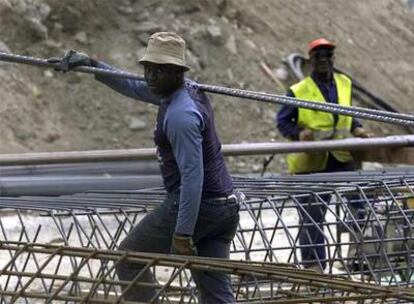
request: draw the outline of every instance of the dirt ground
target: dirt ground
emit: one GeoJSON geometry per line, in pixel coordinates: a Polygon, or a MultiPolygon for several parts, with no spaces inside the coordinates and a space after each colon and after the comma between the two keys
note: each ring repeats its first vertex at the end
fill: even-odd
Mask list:
{"type": "MultiPolygon", "coordinates": [[[[1,0],[0,5],[0,49],[8,49],[13,53],[45,58],[62,55],[68,49],[80,50],[116,66],[138,73],[143,73],[136,61],[143,53],[147,38],[153,32],[161,30],[174,30],[187,39],[189,50],[187,56],[192,67],[188,77],[204,83],[284,94],[261,70],[260,63],[265,61],[273,68],[281,67],[281,60],[291,52],[306,52],[307,42],[323,35],[337,43],[336,65],[349,73],[378,95],[390,101],[404,112],[413,112],[414,38],[414,11],[406,0],[331,1],[327,0],[255,0],[193,0],[128,0],[117,1],[101,0],[82,1],[78,0],[1,0]]],[[[92,76],[73,73],[65,74],[33,67],[0,63],[0,152],[52,151],[152,147],[152,132],[156,111],[154,107],[126,98],[97,83],[92,76]]],[[[282,140],[275,127],[274,118],[277,106],[219,96],[211,96],[216,113],[216,121],[223,143],[232,143],[282,140]]],[[[234,172],[260,171],[263,157],[229,159],[234,172]]],[[[367,128],[380,135],[403,133],[401,128],[380,123],[364,122],[367,128]]],[[[284,165],[283,157],[276,157],[271,166],[271,171],[281,171],[284,165]]],[[[292,81],[288,77],[286,86],[292,81]]]]}

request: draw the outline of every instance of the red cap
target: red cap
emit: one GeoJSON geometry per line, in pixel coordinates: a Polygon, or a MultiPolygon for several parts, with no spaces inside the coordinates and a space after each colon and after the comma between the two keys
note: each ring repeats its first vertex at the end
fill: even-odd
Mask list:
{"type": "Polygon", "coordinates": [[[322,46],[325,47],[333,49],[336,47],[333,43],[324,38],[319,38],[310,42],[308,46],[308,53],[309,53],[313,50],[317,48],[322,46]]]}

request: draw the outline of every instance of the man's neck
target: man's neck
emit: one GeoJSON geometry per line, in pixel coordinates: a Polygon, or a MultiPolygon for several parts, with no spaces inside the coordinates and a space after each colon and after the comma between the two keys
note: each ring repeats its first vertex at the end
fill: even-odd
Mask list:
{"type": "Polygon", "coordinates": [[[179,85],[178,85],[172,90],[168,93],[161,96],[160,97],[163,102],[169,102],[176,92],[180,90],[183,86],[184,84],[184,82],[179,85]]]}
{"type": "Polygon", "coordinates": [[[314,72],[312,75],[319,83],[328,84],[332,82],[333,78],[333,73],[331,72],[322,73],[318,73],[314,72]]]}

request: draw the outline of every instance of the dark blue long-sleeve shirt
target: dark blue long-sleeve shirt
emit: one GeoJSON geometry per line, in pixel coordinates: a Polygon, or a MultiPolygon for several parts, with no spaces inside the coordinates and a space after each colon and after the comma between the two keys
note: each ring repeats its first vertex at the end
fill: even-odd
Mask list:
{"type": "MultiPolygon", "coordinates": [[[[277,127],[281,134],[286,138],[293,140],[298,140],[301,129],[297,124],[298,116],[298,108],[284,105],[278,112],[276,117],[276,121],[277,127]]],[[[323,95],[326,102],[335,103],[337,104],[338,102],[337,90],[335,82],[333,78],[329,85],[326,85],[318,81],[317,78],[312,75],[311,76],[315,82],[323,95]]],[[[362,125],[356,118],[352,118],[351,132],[358,127],[362,127],[362,125]]],[[[290,97],[295,97],[294,93],[289,89],[286,95],[290,97]]],[[[334,123],[336,124],[338,120],[338,114],[332,114],[334,118],[334,123]]]]}
{"type": "MultiPolygon", "coordinates": [[[[161,99],[151,94],[145,82],[129,79],[98,75],[95,78],[122,94],[132,98],[151,103],[159,106],[156,128],[154,132],[154,141],[157,147],[157,152],[164,184],[168,193],[180,193],[179,208],[175,232],[181,234],[192,235],[196,223],[201,200],[205,199],[229,195],[233,190],[232,180],[227,170],[221,151],[221,145],[215,130],[213,111],[206,95],[198,89],[194,82],[188,81],[179,89],[167,98],[161,99]]],[[[95,62],[94,65],[101,68],[114,69],[103,62],[95,62]]]]}

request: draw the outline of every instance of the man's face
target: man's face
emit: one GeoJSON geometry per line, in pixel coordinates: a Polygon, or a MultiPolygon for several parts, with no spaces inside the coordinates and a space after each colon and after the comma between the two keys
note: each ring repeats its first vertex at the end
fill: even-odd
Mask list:
{"type": "Polygon", "coordinates": [[[146,62],[144,65],[144,76],[147,83],[149,89],[154,95],[163,96],[168,96],[172,94],[182,83],[183,75],[183,71],[180,67],[168,64],[158,64],[146,62]]]}
{"type": "Polygon", "coordinates": [[[330,72],[333,70],[334,58],[334,50],[331,48],[319,48],[317,49],[316,49],[310,53],[310,59],[313,69],[314,72],[319,73],[325,73],[330,72]]]}

